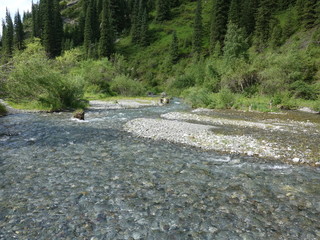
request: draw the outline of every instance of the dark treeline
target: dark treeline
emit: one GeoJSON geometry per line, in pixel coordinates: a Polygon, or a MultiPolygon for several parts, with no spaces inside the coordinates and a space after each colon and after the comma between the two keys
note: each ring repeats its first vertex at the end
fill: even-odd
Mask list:
{"type": "MultiPolygon", "coordinates": [[[[172,9],[188,1],[186,0],[81,0],[75,4],[77,8],[76,15],[72,21],[67,16],[61,17],[61,10],[71,6],[68,1],[50,0],[40,0],[39,3],[33,3],[31,13],[24,13],[22,20],[18,11],[12,19],[8,10],[5,17],[2,21],[3,33],[1,40],[2,61],[7,61],[12,55],[14,50],[22,50],[26,39],[32,37],[40,38],[48,56],[52,58],[60,55],[63,51],[82,45],[88,58],[109,57],[116,52],[115,46],[116,38],[122,36],[131,34],[132,43],[146,46],[150,43],[149,32],[149,23],[153,22],[162,23],[172,18],[172,9]]],[[[197,0],[198,4],[195,14],[193,48],[196,53],[207,52],[215,53],[224,51],[225,38],[228,31],[239,30],[243,37],[249,40],[249,44],[255,46],[257,51],[262,51],[267,47],[280,45],[298,29],[302,27],[306,29],[311,28],[320,22],[320,2],[315,0],[211,0],[212,7],[209,33],[203,31],[201,0],[197,0]],[[291,19],[282,26],[273,14],[295,6],[298,11],[299,24],[291,19]],[[203,49],[203,38],[210,39],[210,49],[203,49]]]]}

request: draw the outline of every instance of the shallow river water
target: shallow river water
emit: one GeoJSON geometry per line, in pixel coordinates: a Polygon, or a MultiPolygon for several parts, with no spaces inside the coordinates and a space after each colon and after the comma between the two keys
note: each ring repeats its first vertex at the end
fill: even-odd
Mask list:
{"type": "Polygon", "coordinates": [[[72,120],[70,113],[52,114],[18,114],[0,118],[0,239],[175,239],[320,239],[320,169],[311,167],[287,165],[282,163],[247,157],[224,155],[166,142],[138,138],[124,131],[122,127],[129,120],[141,117],[151,117],[158,118],[161,114],[172,111],[187,110],[187,106],[177,102],[166,107],[153,107],[125,110],[90,110],[86,116],[87,120],[83,122],[72,120]]]}

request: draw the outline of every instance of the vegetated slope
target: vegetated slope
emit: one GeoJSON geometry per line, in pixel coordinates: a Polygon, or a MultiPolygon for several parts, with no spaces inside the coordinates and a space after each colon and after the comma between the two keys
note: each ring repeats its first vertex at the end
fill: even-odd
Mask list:
{"type": "Polygon", "coordinates": [[[200,56],[193,51],[194,20],[197,2],[189,2],[173,9],[173,19],[160,23],[152,21],[149,26],[150,36],[150,45],[146,47],[137,46],[131,43],[130,36],[120,39],[117,45],[118,52],[124,55],[133,66],[134,74],[149,84],[155,90],[164,89],[172,94],[177,95],[181,94],[189,100],[194,106],[219,107],[223,108],[228,107],[242,108],[251,107],[261,110],[275,110],[276,106],[289,109],[299,107],[299,105],[306,105],[318,111],[320,110],[319,98],[320,90],[320,28],[318,24],[310,28],[305,28],[299,19],[296,6],[292,6],[284,10],[278,11],[273,17],[270,36],[266,43],[266,47],[261,51],[255,45],[255,37],[251,35],[245,37],[249,47],[246,51],[246,59],[240,57],[228,60],[224,53],[210,52],[210,27],[211,1],[203,1],[203,49],[200,56]],[[171,60],[171,48],[174,31],[178,37],[179,59],[175,64],[171,60]],[[222,95],[226,95],[228,92],[230,96],[223,99],[222,95]],[[277,28],[282,29],[277,34],[277,28]],[[224,91],[219,96],[219,91],[224,91]]]}
{"type": "MultiPolygon", "coordinates": [[[[247,108],[267,111],[279,108],[296,108],[300,106],[308,106],[320,110],[320,77],[319,68],[320,44],[319,15],[320,4],[314,0],[306,2],[301,0],[282,0],[275,3],[271,0],[196,0],[157,1],[147,0],[69,0],[59,1],[60,11],[56,2],[50,7],[45,0],[41,0],[38,4],[34,4],[32,13],[24,14],[23,21],[27,38],[24,42],[26,46],[19,48],[17,41],[9,42],[18,36],[15,27],[12,32],[9,15],[5,22],[1,48],[3,53],[2,62],[8,62],[11,58],[16,65],[19,54],[34,37],[40,37],[40,41],[62,79],[77,73],[77,85],[84,87],[83,91],[86,96],[123,94],[130,95],[143,94],[148,91],[157,92],[166,91],[173,95],[182,96],[194,106],[201,106],[215,108],[247,108]],[[93,73],[93,77],[88,77],[87,70],[93,73]],[[49,12],[53,12],[55,18],[50,18],[49,12]],[[49,22],[54,22],[54,28],[50,26],[49,22]],[[61,17],[64,23],[61,27],[61,17]],[[66,60],[66,66],[61,65],[66,60]]],[[[6,79],[16,80],[14,73],[6,79]]]]}

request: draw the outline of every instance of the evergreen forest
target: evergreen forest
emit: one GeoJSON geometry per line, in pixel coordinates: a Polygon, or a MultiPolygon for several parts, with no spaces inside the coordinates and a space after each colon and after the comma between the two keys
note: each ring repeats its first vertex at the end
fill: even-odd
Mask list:
{"type": "Polygon", "coordinates": [[[320,0],[61,0],[40,0],[33,2],[31,12],[16,13],[13,17],[7,9],[6,18],[2,20],[2,34],[0,44],[0,97],[18,106],[38,109],[57,110],[85,107],[87,99],[102,99],[114,96],[128,97],[158,94],[164,91],[173,96],[181,97],[194,107],[245,109],[264,111],[276,111],[280,109],[296,109],[302,107],[307,107],[320,112],[320,0]]]}

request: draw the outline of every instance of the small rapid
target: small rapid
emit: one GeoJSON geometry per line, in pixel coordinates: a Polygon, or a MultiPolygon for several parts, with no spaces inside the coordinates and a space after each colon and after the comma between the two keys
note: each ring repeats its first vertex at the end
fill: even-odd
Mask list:
{"type": "Polygon", "coordinates": [[[0,118],[0,239],[252,239],[320,239],[320,169],[314,167],[284,164],[279,161],[219,153],[167,142],[139,138],[123,130],[124,124],[135,118],[158,118],[164,113],[191,110],[177,100],[173,104],[163,107],[148,107],[136,109],[119,109],[115,110],[93,109],[86,113],[86,121],[77,121],[71,118],[71,113],[22,113],[0,118]]]}

